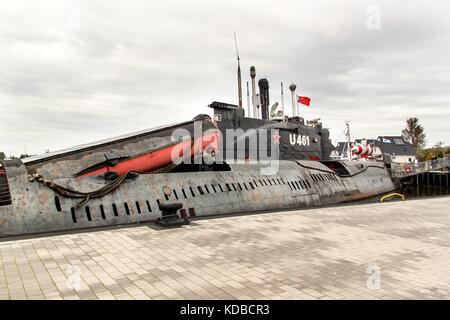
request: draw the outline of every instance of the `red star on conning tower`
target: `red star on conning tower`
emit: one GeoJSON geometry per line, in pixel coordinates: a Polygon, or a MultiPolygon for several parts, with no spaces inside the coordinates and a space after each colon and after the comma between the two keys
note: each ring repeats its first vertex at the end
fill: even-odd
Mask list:
{"type": "Polygon", "coordinates": [[[274,144],[280,144],[280,141],[281,137],[278,132],[277,130],[275,133],[275,134],[272,135],[272,139],[274,144]]]}

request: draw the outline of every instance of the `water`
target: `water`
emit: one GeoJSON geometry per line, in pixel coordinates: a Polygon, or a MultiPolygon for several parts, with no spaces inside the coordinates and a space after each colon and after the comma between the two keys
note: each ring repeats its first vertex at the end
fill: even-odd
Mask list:
{"type": "Polygon", "coordinates": [[[440,196],[446,196],[450,195],[450,188],[440,187],[436,186],[416,185],[418,186],[411,185],[413,186],[403,186],[403,188],[399,189],[398,192],[403,194],[408,198],[424,198],[440,196]]]}

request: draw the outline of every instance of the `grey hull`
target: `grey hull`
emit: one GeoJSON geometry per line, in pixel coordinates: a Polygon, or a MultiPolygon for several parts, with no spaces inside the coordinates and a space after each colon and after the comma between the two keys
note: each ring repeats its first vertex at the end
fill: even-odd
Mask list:
{"type": "MultiPolygon", "coordinates": [[[[161,217],[157,202],[177,202],[184,205],[178,212],[180,216],[193,217],[284,209],[294,209],[333,204],[362,199],[388,192],[396,188],[388,172],[383,163],[366,161],[360,162],[341,162],[349,174],[344,176],[339,175],[320,162],[314,161],[298,161],[282,160],[277,163],[277,175],[261,175],[261,165],[243,164],[230,165],[231,171],[182,172],[177,173],[141,174],[132,179],[126,180],[117,189],[103,197],[89,200],[86,205],[77,208],[78,199],[65,198],[46,186],[36,181],[30,182],[25,165],[20,161],[4,162],[13,204],[0,207],[0,236],[5,236],[127,224],[131,223],[153,221],[161,217]],[[164,185],[173,190],[170,196],[166,197],[161,189],[164,185]]],[[[105,179],[95,178],[80,179],[70,177],[53,179],[56,183],[81,191],[95,190],[105,185],[105,179]]]]}

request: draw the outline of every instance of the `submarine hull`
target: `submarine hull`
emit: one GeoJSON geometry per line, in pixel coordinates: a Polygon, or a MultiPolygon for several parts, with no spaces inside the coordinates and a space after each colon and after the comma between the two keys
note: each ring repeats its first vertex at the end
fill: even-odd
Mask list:
{"type": "MultiPolygon", "coordinates": [[[[180,203],[183,207],[176,212],[182,218],[189,218],[284,209],[300,209],[309,207],[335,204],[367,198],[391,191],[396,188],[384,164],[370,161],[333,161],[280,160],[276,162],[277,167],[276,174],[268,175],[262,174],[264,167],[260,164],[231,164],[223,166],[220,170],[197,172],[177,172],[136,174],[133,178],[127,179],[116,189],[103,197],[89,200],[85,205],[79,206],[79,199],[66,198],[36,180],[30,182],[26,166],[19,160],[4,161],[4,166],[11,195],[10,204],[0,206],[0,236],[7,236],[58,231],[155,221],[161,217],[159,203],[180,203]],[[170,196],[162,189],[168,187],[171,191],[170,196]],[[338,172],[334,169],[337,165],[342,169],[338,172]]],[[[87,191],[100,188],[106,184],[104,180],[94,176],[82,179],[72,177],[54,178],[54,182],[74,189],[87,191]]]]}

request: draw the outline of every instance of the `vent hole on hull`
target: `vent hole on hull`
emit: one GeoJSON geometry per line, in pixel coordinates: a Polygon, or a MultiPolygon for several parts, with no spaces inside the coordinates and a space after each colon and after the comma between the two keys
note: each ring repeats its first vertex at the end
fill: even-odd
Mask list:
{"type": "Polygon", "coordinates": [[[130,215],[130,212],[129,207],[127,202],[125,202],[124,205],[125,210],[127,215],[130,215]]]}
{"type": "Polygon", "coordinates": [[[73,223],[77,223],[77,219],[76,217],[75,210],[72,206],[71,210],[71,214],[73,222],[73,223]]]}
{"type": "Polygon", "coordinates": [[[100,207],[100,211],[102,219],[106,219],[105,213],[103,205],[98,206],[100,207]]]}
{"type": "Polygon", "coordinates": [[[60,212],[61,211],[61,207],[59,197],[57,196],[55,196],[55,205],[57,212],[60,212]]]}
{"type": "Polygon", "coordinates": [[[136,203],[136,207],[138,214],[141,214],[141,210],[140,205],[138,201],[136,201],[135,205],[136,203]]]}
{"type": "Polygon", "coordinates": [[[148,210],[150,211],[148,212],[152,212],[151,206],[149,201],[147,200],[146,202],[148,210]]]}
{"type": "Polygon", "coordinates": [[[114,216],[116,216],[117,218],[118,214],[118,210],[116,204],[113,203],[112,205],[114,216]]]}
{"type": "Polygon", "coordinates": [[[89,206],[86,206],[85,209],[86,214],[88,221],[92,221],[91,213],[90,210],[89,206]]]}

